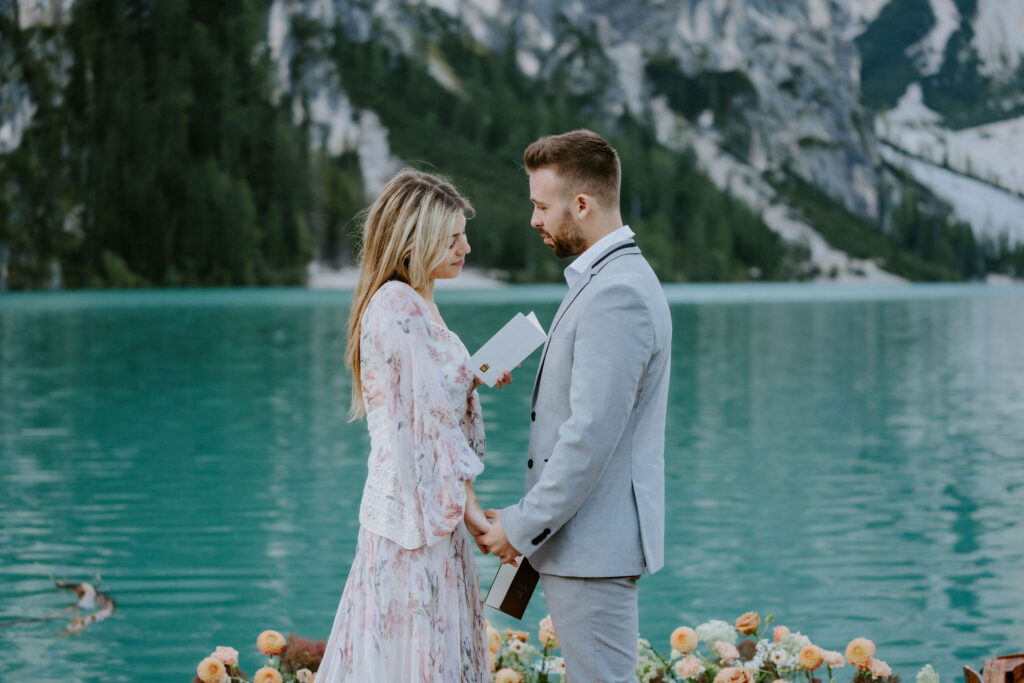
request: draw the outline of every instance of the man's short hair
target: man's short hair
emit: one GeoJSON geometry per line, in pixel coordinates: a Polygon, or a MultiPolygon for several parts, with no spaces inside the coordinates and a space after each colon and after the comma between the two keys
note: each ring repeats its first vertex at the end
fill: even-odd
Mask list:
{"type": "Polygon", "coordinates": [[[611,208],[618,208],[621,174],[620,160],[616,151],[605,139],[593,131],[581,129],[558,135],[545,136],[530,144],[524,152],[524,166],[529,173],[550,166],[564,181],[564,189],[567,195],[588,194],[597,198],[602,205],[611,208]]]}

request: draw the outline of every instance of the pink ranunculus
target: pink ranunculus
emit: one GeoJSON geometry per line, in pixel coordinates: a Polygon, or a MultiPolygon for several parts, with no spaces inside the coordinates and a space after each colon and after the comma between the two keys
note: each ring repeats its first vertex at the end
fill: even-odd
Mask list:
{"type": "Polygon", "coordinates": [[[775,643],[780,642],[783,637],[790,634],[790,631],[786,626],[780,625],[773,628],[773,638],[775,643]]]}
{"type": "Polygon", "coordinates": [[[878,659],[872,658],[868,665],[868,669],[874,678],[888,677],[892,675],[891,669],[887,663],[878,659]]]}
{"type": "Polygon", "coordinates": [[[723,662],[727,663],[738,661],[740,656],[738,649],[733,645],[725,641],[717,641],[713,647],[714,652],[718,655],[723,662]]]}
{"type": "Polygon", "coordinates": [[[211,656],[219,660],[228,667],[237,666],[239,654],[237,650],[231,647],[223,646],[218,646],[211,656]]]}

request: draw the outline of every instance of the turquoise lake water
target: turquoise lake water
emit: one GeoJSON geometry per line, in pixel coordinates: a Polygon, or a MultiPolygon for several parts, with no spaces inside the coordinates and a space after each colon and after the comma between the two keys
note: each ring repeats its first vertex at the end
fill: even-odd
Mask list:
{"type": "MultiPolygon", "coordinates": [[[[672,628],[758,610],[832,650],[861,635],[876,641],[877,653],[910,683],[922,664],[931,662],[947,683],[960,679],[960,666],[1024,647],[1024,287],[951,286],[849,287],[777,285],[667,287],[674,321],[673,371],[667,431],[667,567],[641,580],[641,633],[664,652],[672,628]]],[[[364,424],[345,422],[350,387],[342,362],[348,294],[299,290],[230,290],[185,292],[0,294],[0,621],[49,613],[72,602],[48,577],[81,581],[98,574],[120,605],[116,615],[75,637],[57,638],[64,620],[0,628],[0,681],[186,681],[200,659],[221,644],[237,647],[248,672],[259,667],[255,638],[263,628],[326,638],[352,557],[368,442],[364,424]]],[[[536,353],[517,371],[511,387],[482,394],[490,450],[478,490],[485,505],[511,505],[521,492],[536,353]]],[[[473,350],[517,311],[534,310],[547,326],[565,289],[553,286],[438,294],[445,320],[473,350]]],[[[533,632],[546,610],[538,592],[523,624],[533,632]]],[[[497,567],[491,557],[477,558],[485,588],[497,567]]],[[[519,623],[489,611],[499,629],[519,623]]]]}

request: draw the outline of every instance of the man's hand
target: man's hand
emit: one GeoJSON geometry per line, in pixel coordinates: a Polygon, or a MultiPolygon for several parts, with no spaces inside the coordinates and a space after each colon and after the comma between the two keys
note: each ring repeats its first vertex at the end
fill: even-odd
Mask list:
{"type": "Polygon", "coordinates": [[[490,530],[477,542],[480,546],[501,559],[502,564],[510,564],[515,567],[519,566],[515,559],[522,554],[511,545],[503,529],[500,518],[500,510],[488,509],[485,513],[487,518],[493,520],[490,530]]]}

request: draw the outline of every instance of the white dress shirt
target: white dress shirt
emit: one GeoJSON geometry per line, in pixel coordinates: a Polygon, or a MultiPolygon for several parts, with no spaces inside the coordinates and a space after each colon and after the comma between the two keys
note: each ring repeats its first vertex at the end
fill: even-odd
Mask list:
{"type": "Polygon", "coordinates": [[[587,271],[598,257],[609,247],[619,242],[624,242],[635,234],[627,224],[606,235],[592,245],[575,259],[564,271],[565,279],[571,288],[587,271]]]}

